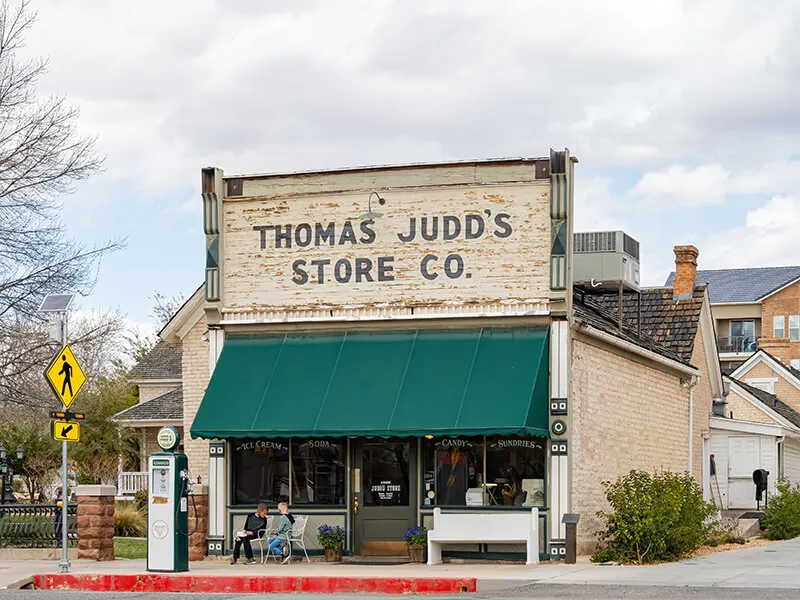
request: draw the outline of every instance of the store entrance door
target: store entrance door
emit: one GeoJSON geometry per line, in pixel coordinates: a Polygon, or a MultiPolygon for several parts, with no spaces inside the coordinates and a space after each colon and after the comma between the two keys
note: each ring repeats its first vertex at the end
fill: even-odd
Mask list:
{"type": "Polygon", "coordinates": [[[416,514],[415,500],[417,496],[416,445],[414,440],[356,440],[354,444],[353,471],[353,512],[354,550],[355,554],[371,556],[390,555],[404,555],[408,552],[402,538],[404,531],[415,524],[416,514]]]}

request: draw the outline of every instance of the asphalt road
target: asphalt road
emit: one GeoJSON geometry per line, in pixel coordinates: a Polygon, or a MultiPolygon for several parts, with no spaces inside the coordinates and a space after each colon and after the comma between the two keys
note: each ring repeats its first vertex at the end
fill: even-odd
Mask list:
{"type": "MultiPolygon", "coordinates": [[[[674,599],[709,600],[751,600],[756,596],[761,600],[797,599],[800,594],[797,589],[745,589],[708,587],[702,588],[676,587],[595,585],[550,585],[544,584],[486,593],[445,596],[416,596],[432,600],[477,600],[501,598],[573,600],[581,599],[594,600],[674,599]]],[[[334,600],[377,599],[396,599],[400,596],[362,595],[322,595],[300,594],[295,595],[279,594],[271,595],[217,594],[132,593],[39,591],[17,590],[0,590],[0,600],[77,600],[87,598],[94,600],[139,600],[156,598],[160,600],[224,600],[317,600],[334,598],[334,600]]]]}

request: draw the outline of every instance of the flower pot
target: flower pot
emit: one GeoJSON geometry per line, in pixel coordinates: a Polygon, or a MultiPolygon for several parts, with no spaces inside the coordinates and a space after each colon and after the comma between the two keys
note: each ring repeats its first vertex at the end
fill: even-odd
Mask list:
{"type": "Polygon", "coordinates": [[[341,548],[325,548],[324,550],[326,562],[337,562],[341,561],[343,549],[341,548]]]}
{"type": "Polygon", "coordinates": [[[409,556],[412,562],[422,563],[426,562],[426,551],[427,549],[425,545],[408,545],[408,550],[409,556]]]}

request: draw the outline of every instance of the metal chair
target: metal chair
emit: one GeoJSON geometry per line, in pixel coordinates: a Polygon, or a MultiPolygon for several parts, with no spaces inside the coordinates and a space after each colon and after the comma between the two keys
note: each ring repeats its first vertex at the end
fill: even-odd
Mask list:
{"type": "Polygon", "coordinates": [[[292,548],[293,544],[297,544],[303,551],[306,559],[310,564],[310,560],[306,550],[304,538],[306,527],[308,520],[308,516],[297,516],[293,525],[290,537],[287,541],[288,545],[288,554],[284,559],[283,564],[287,563],[291,560],[292,554],[292,548]]]}
{"type": "Polygon", "coordinates": [[[268,540],[273,527],[274,516],[266,516],[266,525],[264,529],[259,530],[257,538],[251,544],[258,544],[260,551],[261,564],[265,563],[264,550],[265,544],[268,550],[269,547],[268,540]]]}

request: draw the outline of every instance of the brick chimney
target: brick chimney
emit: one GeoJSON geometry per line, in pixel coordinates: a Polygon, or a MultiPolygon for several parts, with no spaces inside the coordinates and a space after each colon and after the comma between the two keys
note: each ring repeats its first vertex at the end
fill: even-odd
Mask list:
{"type": "Polygon", "coordinates": [[[697,259],[699,255],[698,249],[691,245],[674,246],[675,262],[676,271],[673,286],[673,294],[676,299],[691,298],[693,294],[697,273],[697,259]]]}

